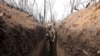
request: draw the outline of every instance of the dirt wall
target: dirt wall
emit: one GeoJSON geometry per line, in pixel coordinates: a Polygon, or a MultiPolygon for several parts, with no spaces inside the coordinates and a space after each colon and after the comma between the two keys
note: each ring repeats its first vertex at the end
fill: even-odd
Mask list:
{"type": "Polygon", "coordinates": [[[57,29],[58,33],[57,44],[57,56],[100,56],[100,5],[99,3],[86,9],[84,9],[78,12],[76,12],[71,15],[66,19],[64,20],[61,26],[57,29]]]}
{"type": "Polygon", "coordinates": [[[29,16],[29,15],[25,13],[20,11],[21,10],[17,10],[14,8],[7,6],[7,4],[0,3],[0,56],[45,56],[45,48],[46,50],[45,45],[46,45],[45,43],[47,42],[44,42],[48,39],[45,38],[45,28],[38,24],[38,23],[34,18],[29,16]]]}

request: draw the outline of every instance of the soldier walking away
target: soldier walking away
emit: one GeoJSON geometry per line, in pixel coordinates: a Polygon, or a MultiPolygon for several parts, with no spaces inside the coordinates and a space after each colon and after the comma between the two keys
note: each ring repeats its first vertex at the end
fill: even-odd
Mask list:
{"type": "Polygon", "coordinates": [[[57,43],[56,39],[57,41],[56,35],[57,37],[56,32],[54,25],[55,27],[54,23],[52,26],[52,24],[48,24],[47,29],[46,37],[47,35],[48,39],[49,44],[48,42],[49,46],[49,55],[52,56],[56,56],[56,41],[57,43]]]}

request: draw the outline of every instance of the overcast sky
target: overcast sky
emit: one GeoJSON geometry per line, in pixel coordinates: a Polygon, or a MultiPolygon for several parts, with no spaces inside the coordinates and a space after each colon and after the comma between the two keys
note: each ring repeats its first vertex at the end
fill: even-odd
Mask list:
{"type": "MultiPolygon", "coordinates": [[[[64,19],[64,18],[68,16],[66,15],[70,13],[70,7],[68,1],[69,0],[50,0],[52,5],[52,3],[55,4],[51,7],[54,7],[52,9],[54,15],[55,13],[56,20],[55,18],[56,21],[64,19]]],[[[43,11],[43,5],[44,7],[43,3],[44,5],[44,0],[36,0],[36,2],[38,5],[38,9],[41,11],[43,11]]],[[[50,12],[48,8],[48,11],[46,15],[47,15],[46,19],[47,17],[47,22],[50,18],[50,12]]],[[[33,0],[31,0],[31,1],[32,1],[33,0]]]]}

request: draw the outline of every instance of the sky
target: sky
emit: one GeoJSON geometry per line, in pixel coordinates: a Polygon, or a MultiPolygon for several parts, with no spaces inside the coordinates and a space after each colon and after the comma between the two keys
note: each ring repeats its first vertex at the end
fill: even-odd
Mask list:
{"type": "Polygon", "coordinates": [[[65,0],[60,1],[62,0],[56,0],[53,11],[55,12],[57,16],[56,17],[57,19],[55,20],[61,20],[66,17],[67,17],[67,14],[71,12],[68,10],[70,10],[70,6],[66,3],[68,3],[68,0],[65,1],[65,0]]]}
{"type": "MultiPolygon", "coordinates": [[[[55,13],[55,17],[56,19],[54,20],[58,21],[63,19],[68,16],[66,15],[70,13],[70,6],[68,5],[68,1],[62,0],[50,0],[52,4],[53,2],[54,5],[52,7],[52,11],[54,15],[55,13]]],[[[38,10],[43,11],[43,8],[44,4],[43,6],[44,0],[38,0],[36,1],[38,5],[38,10]]],[[[46,12],[47,18],[46,16],[48,22],[50,19],[50,12],[49,8],[47,14],[46,12]]],[[[43,13],[43,12],[42,11],[42,13],[43,13]]]]}
{"type": "MultiPolygon", "coordinates": [[[[51,0],[47,0],[47,5],[46,16],[46,21],[50,21],[51,15],[50,10],[50,6],[48,4],[49,4],[48,1],[50,1],[50,2],[52,9],[52,13],[54,16],[55,21],[57,22],[57,21],[65,19],[70,13],[71,8],[70,4],[70,0],[51,0]]],[[[33,7],[34,0],[28,0],[28,5],[26,6],[25,4],[24,8],[25,6],[24,10],[28,11],[31,15],[32,14],[38,18],[40,18],[37,16],[39,16],[38,12],[39,14],[40,12],[43,17],[44,9],[44,0],[36,0],[36,2],[34,6],[33,7]]],[[[15,3],[17,4],[20,9],[21,7],[19,4],[21,0],[4,0],[10,4],[15,6],[16,8],[15,3]],[[16,2],[14,3],[10,1],[12,1],[16,2]]],[[[81,0],[82,1],[79,0],[81,4],[82,2],[86,1],[84,2],[88,3],[86,2],[90,0],[81,0]]],[[[81,5],[78,7],[83,8],[81,5]]],[[[78,0],[77,0],[77,1],[78,1],[78,0]]]]}

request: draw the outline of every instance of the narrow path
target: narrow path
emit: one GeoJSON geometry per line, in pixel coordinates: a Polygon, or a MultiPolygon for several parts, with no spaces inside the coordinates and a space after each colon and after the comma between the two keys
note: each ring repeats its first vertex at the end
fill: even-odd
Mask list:
{"type": "Polygon", "coordinates": [[[47,42],[47,38],[45,37],[44,39],[40,41],[40,42],[35,49],[34,51],[33,49],[33,53],[32,51],[31,56],[44,56],[45,52],[46,42],[47,42]]]}

